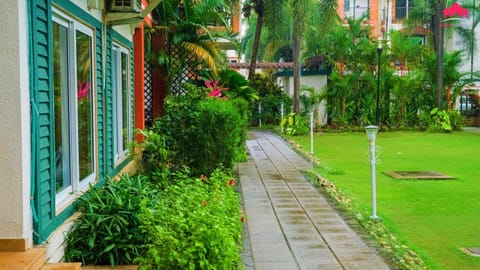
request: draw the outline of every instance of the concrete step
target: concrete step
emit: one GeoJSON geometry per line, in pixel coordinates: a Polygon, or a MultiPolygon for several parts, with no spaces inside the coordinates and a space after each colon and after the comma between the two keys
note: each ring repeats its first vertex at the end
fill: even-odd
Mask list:
{"type": "Polygon", "coordinates": [[[7,252],[0,252],[0,269],[19,270],[36,270],[40,269],[44,265],[46,260],[45,255],[46,251],[45,248],[33,248],[25,251],[7,252]]]}
{"type": "Polygon", "coordinates": [[[71,263],[48,263],[44,265],[41,269],[42,270],[80,270],[82,264],[78,262],[75,262],[71,263]]]}
{"type": "Polygon", "coordinates": [[[85,266],[81,267],[81,270],[108,270],[112,269],[119,270],[137,270],[139,266],[137,265],[119,265],[112,268],[111,266],[85,266]]]}

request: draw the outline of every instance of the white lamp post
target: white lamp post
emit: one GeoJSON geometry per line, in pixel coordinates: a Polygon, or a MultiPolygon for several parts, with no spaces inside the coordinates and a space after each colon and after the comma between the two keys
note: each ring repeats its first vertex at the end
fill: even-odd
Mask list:
{"type": "Polygon", "coordinates": [[[370,155],[371,173],[372,195],[372,214],[371,218],[374,219],[378,219],[379,217],[377,216],[376,209],[376,166],[375,145],[375,141],[377,136],[378,130],[378,126],[372,125],[368,125],[370,126],[365,127],[366,134],[368,139],[370,143],[370,155]]]}
{"type": "MultiPolygon", "coordinates": [[[[281,112],[281,121],[283,120],[284,116],[284,102],[282,101],[280,105],[281,105],[281,110],[280,108],[281,112]]],[[[281,133],[285,132],[284,131],[284,128],[282,124],[281,129],[281,133]]]]}
{"type": "Polygon", "coordinates": [[[262,110],[261,103],[258,104],[259,121],[259,127],[262,127],[262,110]]]}
{"type": "Polygon", "coordinates": [[[314,112],[313,108],[310,112],[310,154],[314,155],[314,147],[313,143],[314,143],[313,137],[314,133],[314,112]]]}

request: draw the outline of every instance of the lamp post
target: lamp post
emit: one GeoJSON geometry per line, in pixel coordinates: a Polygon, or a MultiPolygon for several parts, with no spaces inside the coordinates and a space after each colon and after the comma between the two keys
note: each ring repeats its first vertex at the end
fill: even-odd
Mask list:
{"type": "Polygon", "coordinates": [[[259,122],[259,127],[262,127],[262,110],[261,103],[259,103],[258,106],[259,122]]]}
{"type": "Polygon", "coordinates": [[[380,116],[379,106],[380,86],[381,66],[380,68],[381,62],[382,47],[382,43],[381,39],[378,40],[377,55],[377,86],[376,105],[376,123],[377,127],[379,126],[380,116]]]}
{"type": "Polygon", "coordinates": [[[375,141],[377,136],[378,130],[378,126],[372,125],[368,125],[370,126],[365,127],[366,134],[368,139],[370,143],[370,154],[371,174],[372,196],[372,214],[371,218],[374,219],[378,219],[379,217],[377,216],[376,209],[376,170],[375,141]]]}
{"type": "Polygon", "coordinates": [[[314,109],[312,108],[310,112],[310,154],[314,155],[314,142],[313,138],[314,132],[314,109]]]}
{"type": "MultiPolygon", "coordinates": [[[[279,121],[283,121],[284,115],[284,102],[282,101],[280,105],[281,105],[281,110],[280,108],[281,114],[281,120],[279,121]]],[[[281,133],[285,132],[284,131],[284,128],[282,124],[281,126],[281,133]]]]}

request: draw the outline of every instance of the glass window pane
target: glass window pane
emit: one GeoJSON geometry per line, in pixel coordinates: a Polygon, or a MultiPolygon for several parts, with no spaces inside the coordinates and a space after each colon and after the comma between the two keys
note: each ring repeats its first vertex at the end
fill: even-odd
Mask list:
{"type": "Polygon", "coordinates": [[[128,143],[130,138],[129,123],[130,119],[129,118],[130,112],[129,114],[130,108],[129,104],[128,77],[128,55],[124,53],[121,53],[121,77],[122,87],[121,91],[122,95],[122,130],[123,146],[123,150],[126,150],[128,147],[128,143]]]}
{"type": "Polygon", "coordinates": [[[119,133],[121,129],[120,124],[121,126],[120,119],[118,116],[121,110],[120,105],[119,107],[118,96],[120,95],[120,91],[117,90],[118,84],[118,76],[118,64],[118,58],[119,51],[118,53],[118,48],[114,48],[114,50],[112,50],[112,65],[113,69],[112,74],[112,85],[114,100],[114,116],[113,114],[114,120],[113,122],[115,135],[114,136],[114,144],[115,154],[118,155],[120,151],[119,148],[119,143],[118,134],[116,133],[119,133]]]}
{"type": "Polygon", "coordinates": [[[77,99],[77,110],[78,132],[79,170],[79,179],[81,180],[93,173],[94,171],[93,138],[93,105],[92,100],[93,96],[92,85],[92,74],[91,65],[92,61],[91,42],[91,37],[83,32],[76,31],[76,57],[77,61],[76,65],[77,71],[77,87],[76,91],[77,99]]]}
{"type": "Polygon", "coordinates": [[[54,95],[54,136],[55,166],[56,192],[58,193],[71,186],[69,159],[68,125],[68,67],[68,49],[67,28],[57,23],[53,23],[53,73],[54,95]]]}

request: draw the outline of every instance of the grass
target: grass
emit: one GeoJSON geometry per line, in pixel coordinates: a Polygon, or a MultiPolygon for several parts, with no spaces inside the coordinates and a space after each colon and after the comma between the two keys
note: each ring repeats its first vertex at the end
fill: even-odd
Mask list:
{"type": "MultiPolygon", "coordinates": [[[[480,269],[480,257],[469,256],[460,251],[459,247],[480,247],[480,134],[461,132],[449,134],[442,134],[411,132],[393,132],[389,133],[380,133],[377,138],[377,145],[381,146],[380,162],[377,166],[377,213],[386,227],[390,230],[403,242],[419,253],[431,269],[480,269]],[[434,170],[457,178],[453,180],[396,180],[380,172],[398,170],[434,170]]],[[[354,209],[366,214],[371,212],[371,180],[368,153],[369,145],[364,133],[332,134],[315,133],[314,138],[314,154],[320,161],[320,166],[314,170],[335,184],[338,188],[351,199],[354,209]]],[[[293,137],[304,149],[310,149],[310,136],[293,137]]]]}

